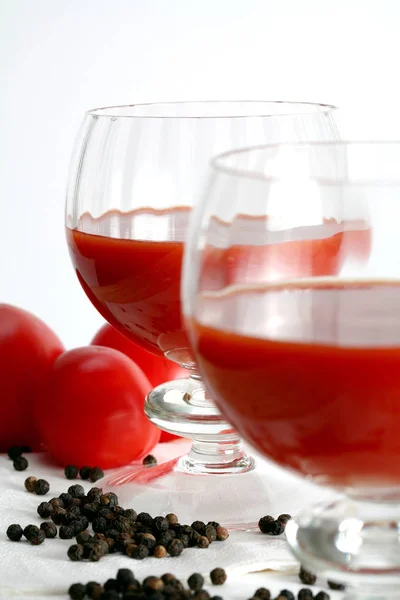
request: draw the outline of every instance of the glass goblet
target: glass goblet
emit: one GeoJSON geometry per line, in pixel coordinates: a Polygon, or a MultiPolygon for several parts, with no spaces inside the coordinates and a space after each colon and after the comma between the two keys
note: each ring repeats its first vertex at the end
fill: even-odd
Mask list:
{"type": "Polygon", "coordinates": [[[214,159],[207,195],[194,212],[184,267],[184,306],[186,322],[201,375],[223,414],[253,446],[280,465],[340,493],[335,499],[310,508],[288,524],[286,535],[297,558],[310,570],[347,585],[347,598],[398,598],[400,587],[400,393],[400,240],[398,226],[400,215],[400,143],[342,142],[270,146],[229,153],[214,159]],[[240,256],[240,267],[220,290],[211,290],[202,268],[216,239],[221,247],[220,276],[231,270],[231,256],[240,256]],[[215,223],[224,222],[224,236],[215,237],[215,223]]]}
{"type": "MultiPolygon", "coordinates": [[[[254,462],[244,449],[241,440],[206,393],[193,357],[182,320],[180,294],[183,245],[186,238],[190,213],[199,196],[211,156],[228,148],[274,141],[338,138],[330,106],[299,103],[271,102],[190,102],[124,106],[88,111],[83,123],[72,162],[67,196],[66,227],[70,255],[82,287],[97,310],[122,333],[145,349],[174,361],[188,370],[189,378],[166,383],[154,389],[145,400],[145,412],[161,429],[193,439],[192,450],[175,465],[173,472],[154,483],[160,493],[150,496],[151,486],[140,493],[143,504],[160,513],[170,503],[173,491],[177,494],[175,507],[181,504],[193,515],[192,503],[200,500],[204,518],[216,520],[218,512],[228,515],[222,499],[216,511],[210,482],[204,495],[204,481],[181,476],[188,474],[225,475],[246,474],[253,470],[254,462]],[[212,506],[207,507],[207,498],[211,498],[212,506]],[[201,487],[193,493],[195,484],[201,487]],[[165,500],[160,490],[167,492],[165,500]]],[[[234,508],[229,520],[247,521],[246,511],[234,508]]],[[[216,286],[214,263],[218,255],[210,255],[208,274],[216,286]]],[[[128,470],[118,476],[118,483],[134,479],[134,473],[128,470]]]]}

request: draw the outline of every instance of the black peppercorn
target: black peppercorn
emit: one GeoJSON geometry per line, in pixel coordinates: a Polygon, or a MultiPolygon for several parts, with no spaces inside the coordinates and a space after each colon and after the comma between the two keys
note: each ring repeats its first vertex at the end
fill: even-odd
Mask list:
{"type": "Polygon", "coordinates": [[[121,591],[125,591],[128,587],[130,585],[134,583],[135,582],[135,578],[133,573],[130,569],[124,568],[120,568],[117,573],[116,580],[118,584],[118,590],[121,591]]]}
{"type": "Polygon", "coordinates": [[[83,559],[84,552],[84,548],[82,545],[78,544],[73,544],[75,545],[70,546],[67,553],[68,557],[73,561],[79,561],[83,559]]]}
{"type": "Polygon", "coordinates": [[[191,527],[201,535],[205,535],[205,531],[206,527],[205,523],[201,521],[196,521],[192,523],[191,527]]]}
{"type": "Polygon", "coordinates": [[[91,522],[97,517],[99,509],[99,505],[100,506],[98,502],[92,502],[94,503],[89,503],[85,504],[82,508],[82,512],[85,517],[91,522]]]}
{"type": "Polygon", "coordinates": [[[148,455],[143,459],[142,464],[144,465],[148,465],[146,466],[152,465],[156,465],[157,463],[157,462],[156,458],[152,455],[148,455]]]}
{"type": "Polygon", "coordinates": [[[167,547],[174,537],[171,531],[168,530],[163,532],[157,537],[157,542],[161,545],[163,545],[167,547]]]}
{"type": "Polygon", "coordinates": [[[66,511],[65,515],[63,515],[62,521],[62,525],[66,525],[70,526],[70,525],[81,517],[81,515],[79,512],[78,514],[70,509],[71,510],[66,511]]]}
{"type": "Polygon", "coordinates": [[[152,534],[144,534],[144,536],[140,543],[144,545],[148,548],[149,552],[152,553],[157,544],[157,543],[153,536],[150,535],[152,534]],[[152,536],[150,537],[145,537],[147,536],[152,536]]]}
{"type": "Polygon", "coordinates": [[[282,522],[283,525],[286,525],[288,521],[292,518],[290,514],[282,514],[278,516],[277,520],[281,522],[282,522]]]}
{"type": "Polygon", "coordinates": [[[195,591],[199,590],[203,587],[204,583],[204,579],[202,575],[199,573],[193,573],[188,579],[188,585],[191,590],[195,591]]]}
{"type": "Polygon", "coordinates": [[[133,509],[127,509],[123,511],[123,516],[128,519],[133,523],[136,522],[137,518],[137,514],[135,510],[133,509]]]}
{"type": "Polygon", "coordinates": [[[335,582],[330,580],[327,581],[327,582],[330,589],[334,590],[343,591],[345,590],[345,585],[340,583],[335,582]]]}
{"type": "Polygon", "coordinates": [[[153,519],[150,514],[145,512],[142,512],[137,515],[137,521],[142,524],[147,526],[152,527],[153,523],[153,519]]]}
{"type": "Polygon", "coordinates": [[[71,522],[70,527],[72,528],[74,536],[76,536],[87,529],[89,522],[87,518],[83,516],[80,516],[80,517],[71,522]]]}
{"type": "Polygon", "coordinates": [[[133,558],[135,557],[133,556],[138,546],[138,545],[134,543],[131,543],[125,546],[125,553],[128,557],[133,558]]]}
{"type": "Polygon", "coordinates": [[[314,596],[314,600],[330,600],[330,598],[329,594],[323,591],[321,591],[314,596]]]}
{"type": "MultiPolygon", "coordinates": [[[[189,529],[184,530],[184,534],[188,535],[189,537],[189,547],[198,546],[199,544],[200,537],[202,537],[198,532],[189,527],[189,529]]],[[[208,539],[203,536],[204,540],[203,539],[200,543],[200,548],[201,546],[202,541],[207,540],[206,548],[209,544],[208,539]]]]}
{"type": "MultiPolygon", "coordinates": [[[[113,528],[122,533],[127,533],[131,531],[131,529],[132,525],[130,520],[124,517],[119,517],[113,521],[113,528]]],[[[107,523],[107,518],[106,521],[107,523]]]]}
{"type": "Polygon", "coordinates": [[[302,588],[298,593],[298,600],[313,600],[313,593],[310,589],[306,588],[302,588]]]}
{"type": "Polygon", "coordinates": [[[207,525],[205,529],[205,535],[209,541],[211,543],[217,539],[217,532],[213,525],[207,525]]]}
{"type": "Polygon", "coordinates": [[[144,545],[143,544],[139,544],[133,552],[132,551],[131,557],[135,559],[141,560],[149,556],[149,552],[148,548],[144,545]]]}
{"type": "Polygon", "coordinates": [[[18,524],[11,524],[7,529],[6,536],[12,541],[19,541],[23,535],[23,531],[22,527],[18,524]]]}
{"type": "Polygon", "coordinates": [[[83,549],[84,547],[84,555],[88,560],[92,562],[96,562],[103,558],[105,554],[105,550],[103,545],[99,542],[95,543],[89,543],[84,543],[83,549]]]}
{"type": "Polygon", "coordinates": [[[92,469],[90,471],[88,478],[93,484],[104,477],[104,473],[103,470],[96,466],[92,469]]]}
{"type": "Polygon", "coordinates": [[[87,494],[88,502],[94,503],[92,502],[100,502],[100,499],[103,493],[102,488],[96,487],[92,487],[87,494]]]}
{"type": "Polygon", "coordinates": [[[91,534],[86,530],[85,530],[81,532],[76,536],[76,540],[78,544],[82,544],[82,545],[87,542],[92,538],[91,534]]]}
{"type": "Polygon", "coordinates": [[[184,547],[182,543],[179,539],[176,538],[172,540],[168,546],[167,550],[170,555],[170,556],[175,557],[179,556],[183,551],[184,547]]]}
{"type": "Polygon", "coordinates": [[[19,446],[13,446],[9,448],[8,453],[9,458],[13,461],[17,458],[21,456],[22,452],[22,448],[19,446]]]}
{"type": "Polygon", "coordinates": [[[118,504],[118,499],[117,495],[112,492],[109,492],[105,494],[102,494],[100,498],[100,502],[103,506],[107,506],[110,508],[116,507],[118,504]]]}
{"type": "Polygon", "coordinates": [[[48,502],[41,502],[37,508],[38,513],[41,518],[46,519],[50,517],[54,511],[52,504],[48,502]]]}
{"type": "Polygon", "coordinates": [[[37,535],[39,531],[39,528],[35,525],[30,524],[25,527],[23,531],[23,534],[28,541],[29,541],[32,537],[37,535]]]}
{"type": "Polygon", "coordinates": [[[261,587],[263,588],[258,588],[254,594],[254,598],[256,598],[262,600],[270,600],[271,598],[271,593],[268,589],[261,587]]]}
{"type": "Polygon", "coordinates": [[[113,512],[110,508],[101,506],[98,511],[97,514],[98,517],[102,517],[110,521],[115,519],[116,518],[114,513],[113,512]]]}
{"type": "Polygon", "coordinates": [[[92,526],[94,532],[97,533],[103,533],[106,531],[107,527],[107,523],[106,519],[102,517],[98,517],[93,521],[92,526]]]}
{"type": "Polygon", "coordinates": [[[162,545],[158,545],[154,548],[153,555],[157,558],[164,558],[167,554],[167,552],[166,548],[162,545]]]}
{"type": "Polygon", "coordinates": [[[220,585],[224,584],[227,578],[227,576],[225,570],[221,568],[215,568],[210,572],[210,576],[211,580],[214,585],[220,585]]]}
{"type": "Polygon", "coordinates": [[[33,493],[35,492],[35,485],[37,481],[37,478],[33,476],[31,476],[27,478],[24,483],[25,488],[28,492],[33,493]]]}
{"type": "Polygon", "coordinates": [[[19,471],[23,471],[27,469],[29,465],[28,461],[25,457],[21,456],[19,456],[14,459],[13,464],[15,470],[19,471]]]}
{"type": "Polygon", "coordinates": [[[291,591],[284,589],[283,591],[282,589],[279,595],[280,596],[287,599],[288,600],[295,600],[295,596],[294,595],[291,591]]]}
{"type": "Polygon", "coordinates": [[[179,536],[178,537],[178,538],[182,543],[184,547],[184,548],[188,548],[190,544],[190,541],[189,536],[185,535],[187,534],[183,534],[179,536]]]}
{"type": "Polygon", "coordinates": [[[153,527],[156,532],[160,532],[167,531],[169,528],[169,523],[167,519],[161,516],[156,516],[153,520],[153,527]]]}
{"type": "Polygon", "coordinates": [[[55,510],[59,508],[64,508],[63,502],[58,498],[53,498],[48,502],[50,502],[55,510]]]}
{"type": "Polygon", "coordinates": [[[173,524],[178,524],[179,522],[178,517],[173,513],[168,513],[165,518],[167,519],[170,525],[173,524]]]}
{"type": "Polygon", "coordinates": [[[143,587],[143,591],[148,594],[148,593],[157,592],[163,591],[165,585],[162,579],[158,577],[153,576],[149,576],[144,579],[142,586],[143,587]]]}
{"type": "Polygon", "coordinates": [[[67,512],[64,508],[55,508],[52,513],[50,519],[51,517],[51,519],[55,525],[61,525],[67,512]]]}
{"type": "Polygon", "coordinates": [[[221,526],[220,526],[216,529],[217,537],[217,541],[224,541],[229,537],[229,533],[227,529],[221,526]]]}
{"type": "Polygon", "coordinates": [[[57,527],[51,522],[45,522],[40,525],[40,529],[44,532],[46,538],[52,539],[56,537],[57,533],[57,527]]]}
{"type": "Polygon", "coordinates": [[[84,466],[79,470],[79,474],[82,480],[88,480],[92,469],[88,466],[84,466]]]}
{"type": "Polygon", "coordinates": [[[78,467],[74,465],[67,465],[64,470],[65,476],[67,479],[72,480],[77,478],[79,471],[78,467]]]}
{"type": "Polygon", "coordinates": [[[30,544],[35,545],[40,545],[44,542],[46,538],[45,534],[43,530],[39,529],[37,533],[38,534],[33,534],[29,539],[30,544]]]}
{"type": "Polygon", "coordinates": [[[214,596],[210,599],[213,600],[222,600],[224,599],[220,596],[214,596]]]}
{"type": "Polygon", "coordinates": [[[73,501],[74,499],[72,495],[68,493],[65,492],[65,493],[60,494],[59,499],[62,503],[63,508],[69,509],[73,504],[73,501]]]}
{"type": "Polygon", "coordinates": [[[199,536],[197,542],[198,547],[201,548],[208,548],[210,543],[207,537],[203,536],[199,536]]]}
{"type": "Polygon", "coordinates": [[[35,484],[35,493],[38,495],[44,495],[48,493],[50,489],[50,485],[46,480],[42,479],[38,479],[35,484]]]}
{"type": "Polygon", "coordinates": [[[74,498],[79,498],[84,496],[85,494],[84,488],[79,484],[74,484],[68,488],[68,493],[74,498]]]}
{"type": "Polygon", "coordinates": [[[300,581],[306,585],[313,585],[316,583],[317,577],[316,575],[308,571],[302,566],[301,567],[299,573],[299,575],[300,581]]]}
{"type": "Polygon", "coordinates": [[[79,583],[76,583],[71,585],[68,592],[71,599],[72,600],[83,600],[86,594],[86,586],[79,583]]]}
{"type": "Polygon", "coordinates": [[[71,539],[74,537],[74,533],[72,528],[71,527],[66,525],[62,525],[59,529],[59,537],[62,539],[71,539]]]}

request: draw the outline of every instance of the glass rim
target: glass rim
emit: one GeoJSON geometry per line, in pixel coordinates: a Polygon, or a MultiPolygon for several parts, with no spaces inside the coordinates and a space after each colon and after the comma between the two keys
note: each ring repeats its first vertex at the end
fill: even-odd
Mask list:
{"type": "MultiPolygon", "coordinates": [[[[239,148],[226,151],[213,157],[209,163],[210,167],[215,171],[238,177],[249,179],[256,179],[271,182],[287,181],[287,178],[275,176],[267,175],[260,170],[238,168],[224,164],[229,159],[236,156],[242,156],[259,151],[265,151],[283,148],[293,149],[327,147],[347,148],[354,147],[398,147],[400,150],[400,140],[333,140],[329,141],[284,142],[271,144],[265,144],[239,148]]],[[[364,179],[340,178],[334,179],[325,177],[311,176],[306,178],[321,184],[326,183],[333,185],[370,185],[385,184],[400,185],[400,162],[399,164],[399,175],[398,179],[380,179],[376,178],[364,179]]]]}
{"type": "Polygon", "coordinates": [[[85,114],[88,116],[115,119],[211,119],[236,118],[259,118],[264,117],[305,115],[310,114],[328,112],[337,110],[336,105],[315,102],[276,100],[191,100],[189,101],[166,101],[128,104],[100,107],[87,110],[85,114]],[[176,106],[184,108],[197,105],[204,106],[213,104],[218,106],[225,105],[229,106],[238,105],[244,105],[253,106],[258,104],[268,106],[284,105],[288,108],[287,112],[277,113],[258,111],[253,114],[247,114],[244,112],[223,115],[203,114],[200,112],[191,114],[171,115],[159,113],[151,114],[145,111],[159,108],[176,106]],[[125,110],[129,114],[123,114],[125,110]]]}

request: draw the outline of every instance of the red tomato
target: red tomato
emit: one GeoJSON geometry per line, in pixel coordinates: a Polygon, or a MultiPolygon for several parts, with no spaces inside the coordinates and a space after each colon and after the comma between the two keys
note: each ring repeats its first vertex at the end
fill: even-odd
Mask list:
{"type": "Polygon", "coordinates": [[[11,445],[29,445],[34,448],[39,446],[37,436],[32,425],[32,399],[39,386],[47,375],[55,360],[64,350],[62,343],[52,330],[36,316],[22,309],[5,304],[0,304],[0,372],[1,390],[0,413],[0,451],[5,452],[11,445]]]}
{"type": "Polygon", "coordinates": [[[144,414],[143,406],[145,396],[151,388],[151,384],[140,368],[123,354],[113,349],[96,346],[90,346],[75,349],[64,353],[55,362],[47,381],[35,398],[35,420],[47,450],[60,464],[97,465],[103,468],[111,468],[127,464],[147,454],[159,442],[160,430],[151,423],[144,414]]]}
{"type": "MultiPolygon", "coordinates": [[[[122,352],[133,360],[143,371],[149,380],[153,387],[178,378],[184,378],[188,376],[188,372],[177,365],[177,364],[162,357],[151,353],[129,340],[112,326],[106,323],[96,334],[91,343],[92,344],[114,348],[122,352]]],[[[170,441],[178,437],[162,430],[160,441],[163,442],[170,441]]]]}

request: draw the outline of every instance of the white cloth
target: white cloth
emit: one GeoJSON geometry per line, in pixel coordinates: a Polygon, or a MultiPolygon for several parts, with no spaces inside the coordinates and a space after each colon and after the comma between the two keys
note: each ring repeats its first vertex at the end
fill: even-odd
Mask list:
{"type": "MultiPolygon", "coordinates": [[[[97,563],[75,563],[69,560],[66,553],[73,540],[47,539],[41,546],[33,547],[24,538],[19,542],[12,542],[7,539],[5,533],[9,523],[19,523],[23,527],[31,523],[39,525],[41,520],[36,511],[38,504],[65,491],[73,482],[67,480],[59,467],[52,464],[45,454],[29,455],[29,469],[23,473],[15,471],[8,457],[0,455],[0,600],[11,598],[31,599],[44,598],[55,599],[67,598],[67,590],[72,583],[94,580],[101,582],[115,576],[117,570],[122,567],[131,568],[139,580],[150,574],[160,575],[170,571],[185,580],[194,571],[207,575],[216,566],[225,568],[228,575],[228,582],[222,587],[208,586],[209,591],[222,596],[227,600],[245,600],[251,597],[256,588],[262,586],[270,588],[274,595],[284,588],[296,590],[302,587],[297,578],[298,565],[290,553],[284,537],[274,538],[261,534],[258,530],[232,532],[228,540],[222,543],[215,542],[206,550],[187,548],[179,558],[149,559],[137,561],[119,554],[107,556],[97,563]],[[24,488],[24,479],[30,475],[47,479],[51,486],[50,493],[43,497],[28,493],[24,488]],[[269,571],[264,573],[250,574],[262,570],[269,571]]],[[[268,511],[272,514],[289,511],[311,502],[322,493],[314,487],[281,473],[277,468],[259,460],[259,469],[265,470],[271,482],[268,511]],[[296,494],[292,493],[295,485],[296,494]]],[[[182,452],[182,444],[176,442],[157,446],[155,453],[159,459],[169,458],[182,452]]],[[[129,485],[114,490],[120,497],[129,494],[129,485]]],[[[123,506],[136,508],[134,496],[129,502],[120,500],[123,506]]],[[[332,600],[342,598],[340,593],[330,592],[332,600]]],[[[88,490],[94,484],[78,481],[88,490]]],[[[95,484],[103,486],[104,480],[95,484]]],[[[261,515],[257,513],[254,517],[258,519],[261,515]]]]}

